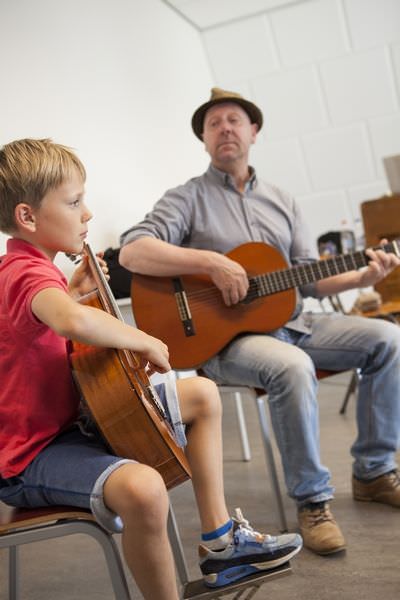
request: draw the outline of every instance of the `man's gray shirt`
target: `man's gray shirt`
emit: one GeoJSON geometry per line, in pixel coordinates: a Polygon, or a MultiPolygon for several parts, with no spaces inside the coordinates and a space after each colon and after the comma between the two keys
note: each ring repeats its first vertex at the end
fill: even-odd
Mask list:
{"type": "MultiPolygon", "coordinates": [[[[121,237],[121,246],[145,236],[159,239],[178,246],[216,251],[225,254],[241,244],[251,241],[263,242],[278,249],[289,265],[305,262],[316,259],[316,243],[311,239],[299,208],[293,197],[276,187],[259,180],[256,176],[254,169],[243,193],[237,190],[232,177],[210,165],[204,174],[168,191],[155,205],[152,211],[145,216],[144,220],[123,233],[121,237]]],[[[310,331],[301,313],[298,317],[288,323],[286,327],[304,332],[310,331]]],[[[301,288],[302,296],[315,296],[315,285],[310,284],[301,288]]],[[[300,300],[295,313],[301,310],[300,300]]]]}

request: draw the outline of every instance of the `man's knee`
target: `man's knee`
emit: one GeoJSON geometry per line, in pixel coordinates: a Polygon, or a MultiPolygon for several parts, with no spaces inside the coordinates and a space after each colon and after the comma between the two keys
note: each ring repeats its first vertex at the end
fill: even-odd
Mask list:
{"type": "Polygon", "coordinates": [[[383,350],[388,352],[392,355],[397,357],[400,361],[400,327],[393,323],[383,319],[371,319],[373,327],[370,337],[371,342],[370,347],[372,349],[383,350]]]}
{"type": "Polygon", "coordinates": [[[303,351],[297,348],[292,347],[291,350],[296,350],[288,353],[284,360],[276,371],[276,378],[285,381],[295,381],[298,385],[302,385],[303,381],[305,383],[315,378],[315,366],[311,358],[303,351]]]}

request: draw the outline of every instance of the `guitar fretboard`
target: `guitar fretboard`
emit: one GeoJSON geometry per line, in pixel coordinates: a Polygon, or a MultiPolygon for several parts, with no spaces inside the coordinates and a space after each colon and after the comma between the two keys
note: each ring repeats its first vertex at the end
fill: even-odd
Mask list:
{"type": "MultiPolygon", "coordinates": [[[[249,290],[244,302],[248,302],[260,297],[269,295],[284,291],[292,288],[301,286],[352,270],[356,270],[367,265],[370,259],[363,250],[357,252],[340,255],[321,260],[294,266],[288,269],[283,269],[249,278],[249,290]]],[[[396,241],[395,241],[378,248],[388,253],[393,252],[399,256],[399,250],[396,241]]]]}

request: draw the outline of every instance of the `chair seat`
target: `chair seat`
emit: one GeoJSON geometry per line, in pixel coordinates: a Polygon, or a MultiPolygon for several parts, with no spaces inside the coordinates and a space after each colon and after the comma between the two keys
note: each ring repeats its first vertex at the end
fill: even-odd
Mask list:
{"type": "Polygon", "coordinates": [[[33,508],[11,508],[0,501],[0,535],[16,529],[28,527],[35,525],[50,523],[66,519],[83,519],[95,522],[95,520],[90,510],[80,509],[74,507],[64,506],[33,508]]]}

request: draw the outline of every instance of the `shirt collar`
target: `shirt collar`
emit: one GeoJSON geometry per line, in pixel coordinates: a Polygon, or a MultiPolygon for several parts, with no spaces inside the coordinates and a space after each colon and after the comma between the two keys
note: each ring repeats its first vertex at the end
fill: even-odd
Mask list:
{"type": "Polygon", "coordinates": [[[19,255],[29,255],[30,257],[44,260],[50,263],[52,269],[53,269],[59,274],[66,287],[68,284],[66,277],[62,271],[51,261],[47,255],[32,244],[24,240],[17,238],[11,238],[7,240],[7,254],[0,257],[0,261],[9,257],[12,259],[19,255]]]}
{"type": "Polygon", "coordinates": [[[29,254],[29,255],[41,258],[45,258],[51,262],[49,258],[46,254],[30,243],[24,240],[17,238],[11,238],[7,240],[7,253],[20,254],[29,254]]]}
{"type": "MultiPolygon", "coordinates": [[[[210,163],[207,173],[215,180],[224,187],[228,187],[236,189],[233,179],[231,175],[218,169],[210,163]]],[[[249,179],[246,183],[246,187],[245,191],[252,190],[256,187],[257,183],[257,178],[255,170],[252,166],[249,166],[250,175],[249,179]]]]}

